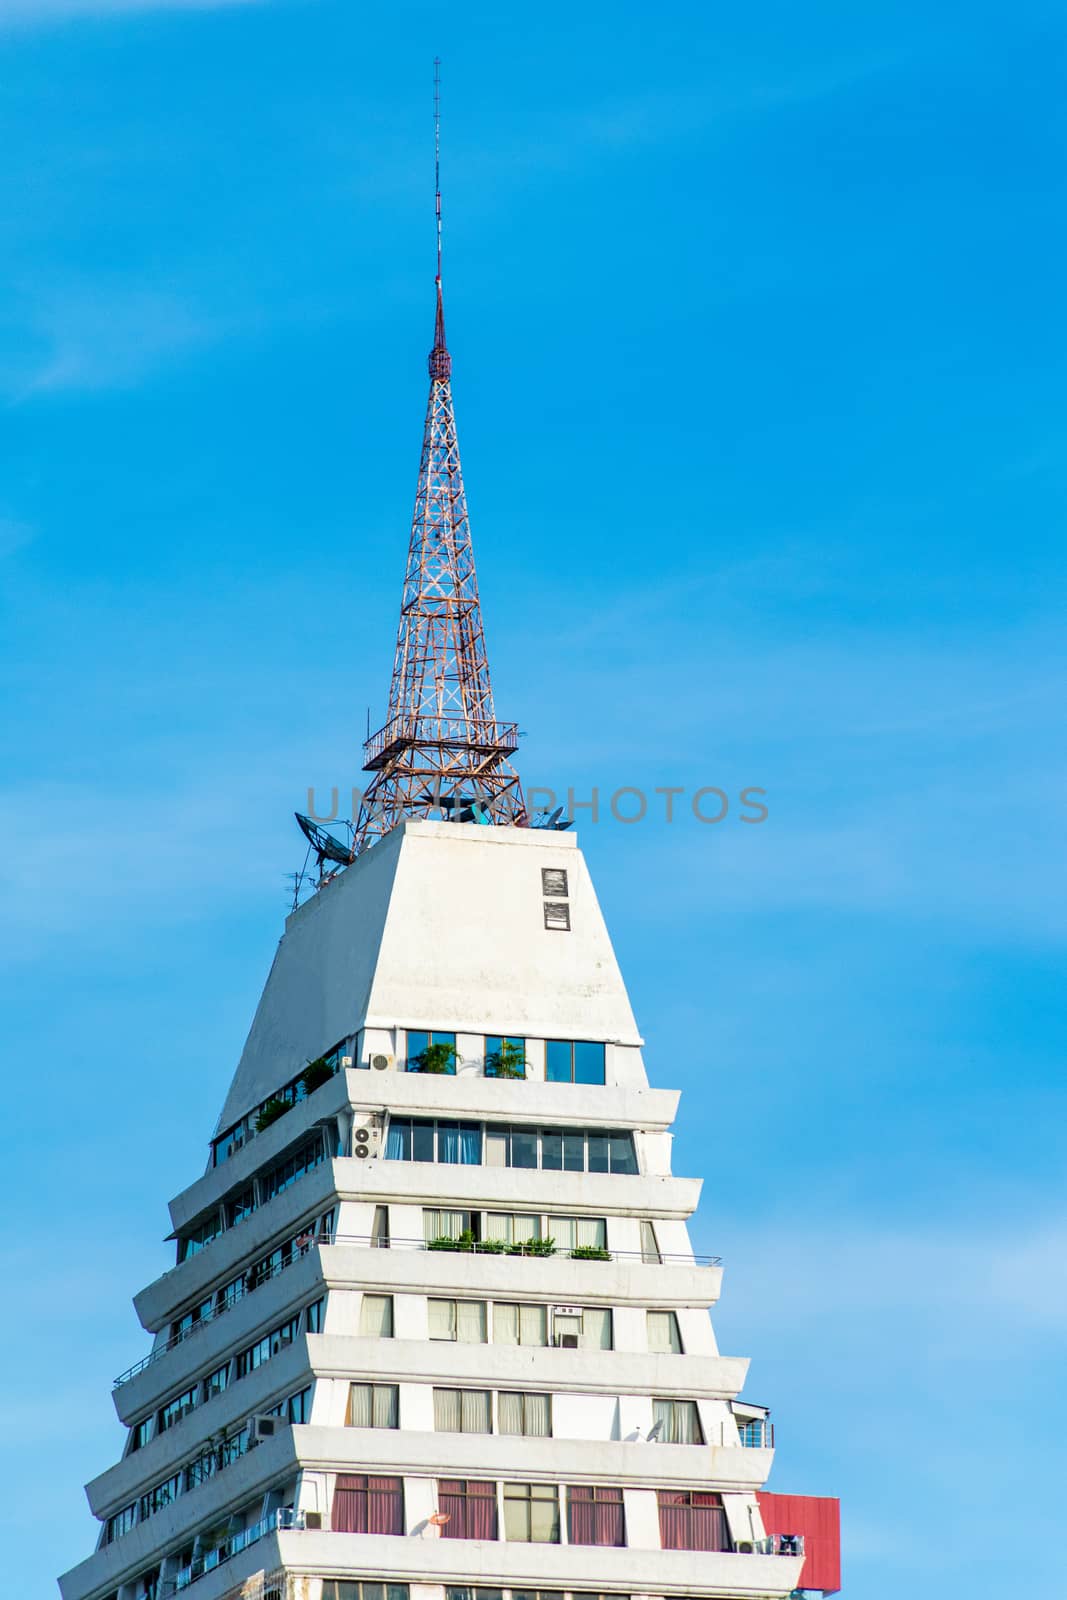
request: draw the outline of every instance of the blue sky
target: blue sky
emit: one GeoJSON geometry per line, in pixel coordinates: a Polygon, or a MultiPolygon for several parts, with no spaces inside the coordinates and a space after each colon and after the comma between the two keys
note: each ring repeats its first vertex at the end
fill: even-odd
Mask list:
{"type": "Polygon", "coordinates": [[[383,710],[423,411],[432,313],[429,70],[444,56],[447,309],[459,421],[499,711],[520,720],[526,778],[559,787],[765,786],[768,823],[581,825],[657,1081],[685,1090],[675,1168],[706,1178],[696,1243],[726,1258],[721,1347],[754,1357],[747,1393],[774,1408],[779,1446],[772,1488],[843,1495],[847,1600],[1056,1592],[1065,1392],[1064,879],[1064,142],[1062,10],[1050,5],[498,5],[0,0],[0,605],[2,910],[7,1281],[18,1289],[3,1324],[8,1588],[32,1600],[93,1546],[81,1485],[119,1453],[108,1381],[146,1348],[129,1297],[167,1264],[165,1202],[197,1172],[278,936],[300,844],[290,818],[309,785],[356,782],[363,723],[383,710]]]}

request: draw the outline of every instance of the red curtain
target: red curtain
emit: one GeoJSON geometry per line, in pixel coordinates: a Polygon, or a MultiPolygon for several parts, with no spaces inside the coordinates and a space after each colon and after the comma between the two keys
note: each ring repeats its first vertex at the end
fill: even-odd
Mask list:
{"type": "Polygon", "coordinates": [[[568,1489],[569,1537],[571,1543],[577,1544],[619,1547],[625,1544],[622,1493],[621,1488],[585,1486],[575,1486],[568,1489]]]}
{"type": "Polygon", "coordinates": [[[491,1482],[456,1480],[440,1480],[439,1485],[439,1507],[442,1513],[447,1513],[450,1520],[440,1529],[444,1538],[462,1539],[495,1540],[497,1536],[497,1512],[495,1484],[491,1482]]]}
{"type": "Polygon", "coordinates": [[[333,1531],[341,1532],[403,1534],[403,1505],[402,1482],[400,1478],[357,1475],[339,1475],[336,1482],[331,1521],[333,1531]]]}
{"type": "Polygon", "coordinates": [[[726,1551],[731,1548],[721,1498],[718,1494],[690,1491],[659,1491],[658,1496],[662,1548],[687,1550],[726,1551]]]}

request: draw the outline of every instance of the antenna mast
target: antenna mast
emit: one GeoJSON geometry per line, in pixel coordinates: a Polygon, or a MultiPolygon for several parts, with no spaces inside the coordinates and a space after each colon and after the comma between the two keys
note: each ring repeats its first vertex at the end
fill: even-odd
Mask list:
{"type": "Polygon", "coordinates": [[[437,259],[436,282],[439,290],[441,285],[442,247],[442,223],[440,173],[440,58],[434,57],[434,126],[435,174],[436,243],[437,259]]]}

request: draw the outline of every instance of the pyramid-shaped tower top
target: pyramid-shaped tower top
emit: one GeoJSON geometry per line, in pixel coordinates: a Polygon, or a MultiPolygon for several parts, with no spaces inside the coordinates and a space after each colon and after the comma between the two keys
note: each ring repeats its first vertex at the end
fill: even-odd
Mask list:
{"type": "Polygon", "coordinates": [[[429,359],[430,389],[386,723],[365,746],[365,769],[372,774],[355,825],[353,848],[357,855],[406,817],[456,819],[525,826],[527,818],[520,782],[509,760],[518,744],[517,725],[496,720],[451,390],[451,358],[446,343],[441,272],[441,209],[439,168],[439,82],[435,66],[435,144],[437,251],[435,335],[429,359]]]}

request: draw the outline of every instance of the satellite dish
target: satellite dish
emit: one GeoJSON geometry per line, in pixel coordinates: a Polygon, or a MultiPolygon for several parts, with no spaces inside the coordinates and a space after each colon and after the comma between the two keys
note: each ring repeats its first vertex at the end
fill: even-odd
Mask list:
{"type": "Polygon", "coordinates": [[[337,839],[322,827],[303,814],[294,813],[299,826],[317,856],[320,874],[325,860],[344,866],[350,865],[354,858],[352,846],[337,839]]]}
{"type": "Polygon", "coordinates": [[[660,1437],[663,1427],[663,1422],[661,1418],[655,1422],[649,1430],[646,1436],[646,1442],[656,1442],[660,1437]]]}

